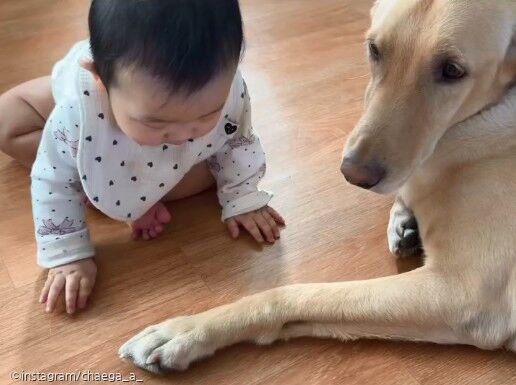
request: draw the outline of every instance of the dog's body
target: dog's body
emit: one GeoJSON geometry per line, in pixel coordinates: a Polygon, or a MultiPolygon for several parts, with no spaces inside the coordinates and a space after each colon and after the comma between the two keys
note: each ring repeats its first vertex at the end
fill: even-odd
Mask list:
{"type": "Polygon", "coordinates": [[[352,183],[383,193],[399,190],[399,195],[392,211],[388,232],[390,249],[398,255],[410,254],[418,249],[417,227],[427,262],[419,269],[400,275],[364,281],[318,284],[300,284],[273,289],[197,315],[177,318],[146,329],[123,346],[119,353],[147,370],[186,369],[191,362],[212,354],[219,348],[242,341],[254,341],[260,344],[302,336],[333,337],[345,340],[360,338],[384,338],[454,344],[469,344],[488,349],[503,347],[516,351],[516,89],[511,88],[516,78],[516,52],[514,34],[516,23],[516,0],[379,0],[373,11],[373,24],[369,34],[373,77],[366,96],[366,111],[349,139],[345,152],[342,171],[352,183]]]}

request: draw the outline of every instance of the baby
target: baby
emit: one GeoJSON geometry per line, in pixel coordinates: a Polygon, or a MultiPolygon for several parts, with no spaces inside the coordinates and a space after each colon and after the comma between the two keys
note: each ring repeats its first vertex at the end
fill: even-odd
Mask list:
{"type": "MultiPolygon", "coordinates": [[[[32,169],[32,197],[39,265],[50,269],[40,300],[49,312],[53,310],[60,294],[64,291],[67,313],[84,308],[96,278],[95,254],[85,221],[85,205],[90,204],[115,220],[130,222],[134,239],[151,239],[157,237],[172,217],[162,201],[182,198],[203,191],[216,182],[223,216],[232,237],[238,237],[241,225],[259,242],[274,242],[279,236],[279,226],[284,224],[283,218],[268,205],[272,195],[256,187],[265,172],[265,155],[256,132],[252,129],[249,93],[238,69],[243,45],[243,30],[238,0],[92,0],[89,18],[90,40],[77,43],[52,71],[51,88],[55,104],[40,136],[36,130],[20,132],[19,128],[46,117],[37,106],[50,104],[42,92],[37,96],[25,86],[26,94],[8,92],[0,98],[0,108],[25,121],[3,126],[19,132],[2,136],[22,142],[40,143],[32,169]]],[[[44,90],[44,80],[39,79],[34,85],[44,90]]],[[[22,161],[32,158],[26,154],[18,156],[4,144],[22,161]]]]}

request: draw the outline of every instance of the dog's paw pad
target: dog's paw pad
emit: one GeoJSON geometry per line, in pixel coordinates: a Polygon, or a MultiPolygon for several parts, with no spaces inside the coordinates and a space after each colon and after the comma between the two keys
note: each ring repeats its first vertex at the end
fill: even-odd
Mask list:
{"type": "Polygon", "coordinates": [[[388,236],[389,250],[396,256],[402,258],[421,254],[422,250],[422,245],[416,220],[412,213],[408,210],[398,211],[392,213],[388,229],[388,236]]]}
{"type": "Polygon", "coordinates": [[[120,357],[130,361],[140,368],[156,373],[161,373],[173,370],[179,371],[186,370],[191,363],[209,355],[213,354],[215,349],[211,348],[209,343],[204,339],[205,334],[187,317],[181,317],[146,329],[129,340],[120,348],[119,353],[120,357]]]}

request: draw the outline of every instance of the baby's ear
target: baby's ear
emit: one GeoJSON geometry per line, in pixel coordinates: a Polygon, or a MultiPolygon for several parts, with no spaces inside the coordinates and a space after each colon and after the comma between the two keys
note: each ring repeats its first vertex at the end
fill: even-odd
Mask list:
{"type": "Polygon", "coordinates": [[[79,62],[80,66],[85,69],[94,74],[97,74],[97,72],[95,64],[93,60],[85,58],[83,58],[79,60],[79,62]]]}
{"type": "Polygon", "coordinates": [[[85,59],[80,59],[79,63],[81,67],[85,69],[91,73],[94,77],[96,81],[100,81],[100,77],[97,70],[96,66],[93,60],[83,58],[85,59]]]}

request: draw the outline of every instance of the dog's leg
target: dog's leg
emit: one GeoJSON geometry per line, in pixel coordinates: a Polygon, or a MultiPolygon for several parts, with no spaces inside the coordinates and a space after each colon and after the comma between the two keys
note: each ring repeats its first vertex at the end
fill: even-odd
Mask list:
{"type": "Polygon", "coordinates": [[[442,328],[428,329],[418,328],[414,326],[410,327],[400,326],[388,326],[360,324],[354,325],[353,324],[345,325],[338,323],[293,322],[295,323],[286,324],[282,329],[278,339],[287,341],[294,338],[307,337],[327,338],[338,339],[344,341],[354,340],[362,338],[377,339],[384,339],[410,341],[430,342],[442,344],[448,344],[465,343],[460,339],[452,332],[443,332],[442,328]]]}
{"type": "Polygon", "coordinates": [[[406,257],[420,254],[422,251],[422,245],[419,233],[416,219],[413,213],[405,204],[399,195],[390,211],[390,219],[387,232],[388,234],[388,242],[391,253],[399,257],[406,257]]]}
{"type": "Polygon", "coordinates": [[[176,318],[148,328],[127,342],[120,350],[120,355],[131,360],[138,366],[156,372],[169,369],[182,370],[187,368],[191,362],[213,354],[218,349],[243,341],[253,341],[260,344],[267,344],[279,339],[286,339],[298,336],[319,336],[349,339],[368,337],[431,341],[441,343],[472,343],[461,331],[461,322],[468,312],[464,308],[464,303],[472,303],[467,290],[456,290],[440,276],[424,268],[400,275],[366,281],[319,284],[306,284],[281,287],[244,298],[232,304],[219,307],[197,315],[176,318]]]}

